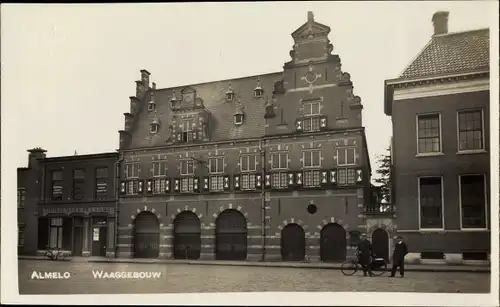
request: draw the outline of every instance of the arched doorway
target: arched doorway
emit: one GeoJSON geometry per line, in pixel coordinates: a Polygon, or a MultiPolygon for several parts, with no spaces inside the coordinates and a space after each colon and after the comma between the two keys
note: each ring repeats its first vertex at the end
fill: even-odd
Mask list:
{"type": "Polygon", "coordinates": [[[247,230],[246,219],[239,211],[232,209],[228,209],[219,214],[216,220],[216,260],[246,260],[247,254],[247,230]]]}
{"type": "Polygon", "coordinates": [[[378,257],[383,258],[387,261],[389,261],[389,236],[386,230],[379,228],[372,232],[372,241],[373,251],[377,256],[378,257]]]}
{"type": "Polygon", "coordinates": [[[329,223],[322,228],[320,235],[320,251],[321,261],[328,262],[340,262],[346,260],[346,250],[347,244],[346,233],[343,227],[336,223],[329,223]]]}
{"type": "Polygon", "coordinates": [[[184,211],[177,215],[174,221],[174,259],[187,259],[196,260],[200,258],[201,248],[201,224],[197,215],[190,211],[184,211]]]}
{"type": "Polygon", "coordinates": [[[306,245],[305,240],[305,233],[303,228],[297,224],[293,223],[285,226],[281,232],[281,253],[283,261],[303,261],[305,258],[305,249],[306,245]]]}
{"type": "Polygon", "coordinates": [[[159,239],[160,234],[159,223],[158,219],[154,213],[144,211],[137,215],[135,222],[134,245],[134,257],[139,258],[158,258],[159,254],[159,239]]]}

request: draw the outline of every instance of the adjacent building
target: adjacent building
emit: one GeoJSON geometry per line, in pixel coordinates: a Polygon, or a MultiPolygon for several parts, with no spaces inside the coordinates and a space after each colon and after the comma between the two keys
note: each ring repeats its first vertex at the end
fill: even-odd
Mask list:
{"type": "Polygon", "coordinates": [[[42,254],[48,249],[59,249],[75,256],[111,256],[115,255],[116,222],[118,205],[116,195],[116,172],[118,153],[109,153],[48,158],[44,149],[36,148],[29,151],[29,158],[28,167],[18,169],[18,253],[31,255],[42,254]]]}
{"type": "Polygon", "coordinates": [[[290,61],[284,64],[282,71],[266,74],[205,83],[163,88],[157,88],[148,71],[142,70],[140,80],[136,81],[136,94],[130,98],[130,109],[125,115],[125,127],[120,132],[120,144],[118,257],[134,257],[192,259],[319,261],[342,261],[351,253],[361,234],[381,228],[377,238],[383,241],[383,252],[387,258],[392,223],[387,225],[379,218],[367,227],[367,221],[372,214],[380,215],[380,211],[369,205],[371,200],[370,183],[371,170],[362,118],[362,105],[360,97],[354,95],[351,76],[341,69],[340,57],[332,53],[333,45],[328,38],[330,28],[315,21],[312,12],[308,12],[308,21],[291,34],[294,42],[290,61]]]}
{"type": "Polygon", "coordinates": [[[480,29],[448,34],[448,12],[437,12],[433,16],[434,33],[427,44],[398,78],[385,81],[385,114],[391,116],[393,132],[392,150],[393,154],[392,200],[396,210],[395,222],[398,234],[403,236],[408,244],[410,252],[408,256],[409,261],[462,263],[469,261],[485,261],[489,260],[491,227],[490,222],[490,159],[489,56],[489,29],[480,29]]]}

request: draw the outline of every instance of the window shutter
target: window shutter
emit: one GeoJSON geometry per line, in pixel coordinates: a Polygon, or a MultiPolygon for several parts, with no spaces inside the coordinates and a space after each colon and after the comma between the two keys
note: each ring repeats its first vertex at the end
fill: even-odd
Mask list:
{"type": "Polygon", "coordinates": [[[147,193],[150,194],[152,193],[153,185],[153,180],[149,179],[147,181],[147,193]]]}
{"type": "Polygon", "coordinates": [[[331,170],[330,173],[330,181],[332,185],[336,186],[337,184],[337,174],[336,170],[331,170]]]}
{"type": "Polygon", "coordinates": [[[120,184],[120,194],[122,195],[126,194],[126,183],[125,181],[121,181],[120,184]]]}
{"type": "Polygon", "coordinates": [[[290,187],[294,186],[295,182],[294,177],[294,173],[290,172],[288,174],[288,186],[290,187]]]}
{"type": "Polygon", "coordinates": [[[208,189],[209,191],[209,178],[207,177],[203,177],[203,190],[207,191],[208,189]]]}
{"type": "Polygon", "coordinates": [[[224,181],[224,185],[223,187],[225,191],[229,190],[230,188],[230,179],[229,175],[225,175],[223,178],[225,179],[223,179],[224,181]]]}
{"type": "Polygon", "coordinates": [[[324,186],[325,186],[329,184],[328,171],[324,170],[321,173],[321,185],[324,186]]]}
{"type": "Polygon", "coordinates": [[[144,189],[143,190],[144,180],[139,180],[138,183],[138,193],[143,193],[144,189]]]}
{"type": "Polygon", "coordinates": [[[302,132],[303,130],[303,120],[301,119],[297,119],[296,122],[296,131],[298,132],[302,132]]]}
{"type": "Polygon", "coordinates": [[[174,192],[179,192],[180,190],[180,186],[181,182],[180,178],[175,178],[174,181],[174,192]]]}
{"type": "Polygon", "coordinates": [[[296,180],[295,183],[297,186],[302,186],[303,182],[303,173],[301,172],[296,172],[295,175],[296,180]]]}
{"type": "Polygon", "coordinates": [[[322,130],[326,130],[328,128],[327,121],[327,117],[325,116],[321,116],[320,119],[320,129],[322,130]]]}
{"type": "Polygon", "coordinates": [[[256,175],[256,181],[255,179],[256,188],[260,188],[262,184],[262,180],[261,175],[257,174],[259,175],[256,175]]]}
{"type": "Polygon", "coordinates": [[[357,168],[359,169],[356,169],[356,182],[358,183],[362,183],[363,181],[362,173],[362,169],[361,168],[357,168]]]}
{"type": "Polygon", "coordinates": [[[193,187],[195,192],[199,192],[200,191],[199,186],[199,178],[195,177],[193,180],[194,184],[193,182],[193,187]]]}
{"type": "Polygon", "coordinates": [[[233,178],[234,181],[233,186],[234,184],[234,189],[236,190],[240,190],[240,175],[235,175],[233,178]]]}
{"type": "Polygon", "coordinates": [[[170,179],[166,179],[165,188],[165,193],[169,193],[170,191],[170,183],[171,183],[170,179]]]}
{"type": "Polygon", "coordinates": [[[265,177],[265,188],[267,188],[271,187],[271,176],[270,174],[266,174],[265,177]]]}

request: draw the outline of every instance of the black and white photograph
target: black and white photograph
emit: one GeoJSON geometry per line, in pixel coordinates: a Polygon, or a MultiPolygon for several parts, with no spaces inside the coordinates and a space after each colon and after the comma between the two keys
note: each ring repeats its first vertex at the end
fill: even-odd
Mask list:
{"type": "Polygon", "coordinates": [[[2,169],[1,192],[1,303],[51,304],[310,305],[499,306],[499,108],[498,1],[420,1],[270,2],[15,4],[1,4],[2,169]]]}

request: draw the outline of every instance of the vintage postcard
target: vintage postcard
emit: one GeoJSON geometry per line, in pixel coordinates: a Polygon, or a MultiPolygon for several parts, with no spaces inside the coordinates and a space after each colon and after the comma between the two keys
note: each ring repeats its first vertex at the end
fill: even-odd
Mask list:
{"type": "Polygon", "coordinates": [[[106,4],[4,4],[1,9],[2,101],[2,303],[101,304],[325,305],[498,306],[499,176],[498,1],[302,2],[106,4]]]}

